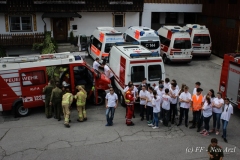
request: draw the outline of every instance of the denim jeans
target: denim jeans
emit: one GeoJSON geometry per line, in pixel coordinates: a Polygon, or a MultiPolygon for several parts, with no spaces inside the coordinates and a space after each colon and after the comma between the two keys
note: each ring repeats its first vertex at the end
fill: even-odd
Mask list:
{"type": "Polygon", "coordinates": [[[106,118],[108,125],[112,125],[114,123],[112,121],[114,117],[115,108],[113,107],[108,107],[106,110],[106,118]],[[108,115],[110,114],[110,116],[108,115]],[[110,113],[110,112],[111,112],[112,113],[110,113]]]}
{"type": "Polygon", "coordinates": [[[224,120],[222,120],[223,134],[223,138],[226,138],[227,130],[228,121],[224,120]]]}
{"type": "Polygon", "coordinates": [[[220,128],[220,121],[221,113],[214,113],[213,111],[213,129],[216,129],[216,126],[218,131],[220,128]]]}
{"type": "Polygon", "coordinates": [[[180,111],[179,124],[183,123],[182,122],[183,115],[184,117],[185,115],[185,125],[188,125],[188,117],[189,109],[188,108],[184,108],[180,107],[180,111]]]}
{"type": "Polygon", "coordinates": [[[157,127],[158,127],[159,121],[158,117],[158,113],[153,113],[153,120],[152,124],[156,126],[157,127]]]}
{"type": "Polygon", "coordinates": [[[152,121],[153,119],[153,107],[149,106],[147,106],[146,110],[147,114],[146,112],[146,117],[147,121],[152,121]]]}
{"type": "Polygon", "coordinates": [[[203,117],[204,123],[204,129],[208,131],[209,131],[209,123],[212,116],[208,116],[210,117],[203,117]]]}

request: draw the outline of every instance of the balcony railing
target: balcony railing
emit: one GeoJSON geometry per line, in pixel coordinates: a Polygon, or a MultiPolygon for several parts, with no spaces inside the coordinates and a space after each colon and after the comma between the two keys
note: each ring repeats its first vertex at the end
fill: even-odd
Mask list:
{"type": "Polygon", "coordinates": [[[44,33],[40,32],[41,33],[24,33],[8,34],[0,34],[0,45],[5,46],[12,46],[25,45],[23,46],[32,45],[34,43],[42,43],[44,39],[44,33]]]}

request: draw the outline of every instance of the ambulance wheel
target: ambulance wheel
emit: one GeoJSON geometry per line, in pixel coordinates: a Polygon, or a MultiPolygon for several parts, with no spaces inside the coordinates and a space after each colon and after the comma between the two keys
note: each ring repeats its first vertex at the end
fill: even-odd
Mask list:
{"type": "Polygon", "coordinates": [[[170,63],[169,62],[169,60],[165,54],[163,57],[163,62],[166,64],[170,63]]]}
{"type": "Polygon", "coordinates": [[[24,108],[23,104],[21,103],[20,103],[16,105],[15,111],[17,115],[23,117],[28,115],[29,113],[29,109],[28,108],[24,108]]]}
{"type": "Polygon", "coordinates": [[[120,102],[123,107],[127,107],[126,106],[125,100],[123,94],[121,94],[120,97],[120,102]]]}

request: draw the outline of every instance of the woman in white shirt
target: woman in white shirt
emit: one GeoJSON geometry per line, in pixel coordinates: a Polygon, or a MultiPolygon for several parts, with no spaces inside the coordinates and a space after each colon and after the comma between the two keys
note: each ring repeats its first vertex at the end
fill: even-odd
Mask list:
{"type": "Polygon", "coordinates": [[[152,105],[153,91],[154,89],[151,87],[149,87],[148,90],[147,98],[145,107],[146,111],[146,115],[147,123],[150,124],[152,123],[153,117],[153,109],[152,105]]]}
{"type": "Polygon", "coordinates": [[[210,96],[206,96],[204,104],[202,108],[202,112],[204,124],[204,130],[199,133],[205,136],[209,135],[209,123],[212,116],[212,105],[210,96]]]}
{"type": "Polygon", "coordinates": [[[223,129],[223,133],[222,137],[227,144],[226,134],[227,132],[227,126],[231,116],[233,113],[233,107],[230,103],[229,99],[227,98],[225,98],[225,102],[224,109],[221,115],[222,125],[223,129]]]}
{"type": "Polygon", "coordinates": [[[160,108],[160,104],[161,100],[160,96],[158,96],[156,91],[153,91],[152,105],[153,107],[153,117],[154,117],[151,125],[150,123],[149,126],[153,128],[154,129],[160,128],[159,127],[158,123],[159,125],[158,115],[161,110],[160,108]]]}
{"type": "Polygon", "coordinates": [[[224,99],[223,101],[221,92],[218,92],[217,94],[217,98],[215,98],[212,104],[213,110],[213,129],[210,131],[209,132],[211,133],[216,131],[216,135],[220,134],[219,133],[220,125],[220,119],[222,111],[223,103],[224,105],[224,99]],[[217,130],[216,128],[217,126],[217,130]]]}

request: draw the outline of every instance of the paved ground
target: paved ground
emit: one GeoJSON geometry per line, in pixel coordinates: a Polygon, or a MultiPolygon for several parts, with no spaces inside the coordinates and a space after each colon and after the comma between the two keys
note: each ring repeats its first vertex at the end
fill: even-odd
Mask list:
{"type": "MultiPolygon", "coordinates": [[[[195,131],[197,130],[191,130],[183,126],[178,127],[174,125],[171,127],[165,127],[160,124],[160,129],[154,130],[146,125],[146,121],[140,121],[139,114],[139,110],[136,110],[136,117],[134,121],[136,125],[132,127],[127,127],[124,123],[125,108],[119,106],[115,113],[114,126],[110,127],[105,127],[105,110],[104,106],[87,106],[88,122],[80,123],[76,122],[77,116],[77,111],[73,109],[71,118],[73,122],[70,129],[64,128],[63,121],[58,122],[54,119],[46,119],[43,113],[43,109],[36,109],[27,117],[15,119],[8,114],[0,116],[0,159],[8,160],[9,159],[19,159],[28,160],[36,159],[40,160],[53,159],[69,159],[73,160],[84,159],[131,159],[135,160],[144,159],[188,160],[197,159],[208,159],[206,150],[211,138],[215,137],[219,139],[219,144],[225,149],[233,149],[233,153],[225,151],[225,159],[235,160],[239,159],[240,138],[240,134],[236,128],[239,128],[240,115],[240,111],[236,110],[229,123],[228,130],[228,139],[229,143],[224,143],[220,136],[212,135],[204,137],[195,131]]],[[[192,91],[195,81],[200,81],[204,90],[204,95],[210,87],[217,91],[218,87],[222,59],[212,56],[209,60],[203,59],[195,59],[189,64],[165,65],[167,76],[171,79],[176,79],[180,85],[182,82],[187,83],[192,91]]],[[[87,59],[88,62],[92,62],[92,60],[87,59]]]]}

